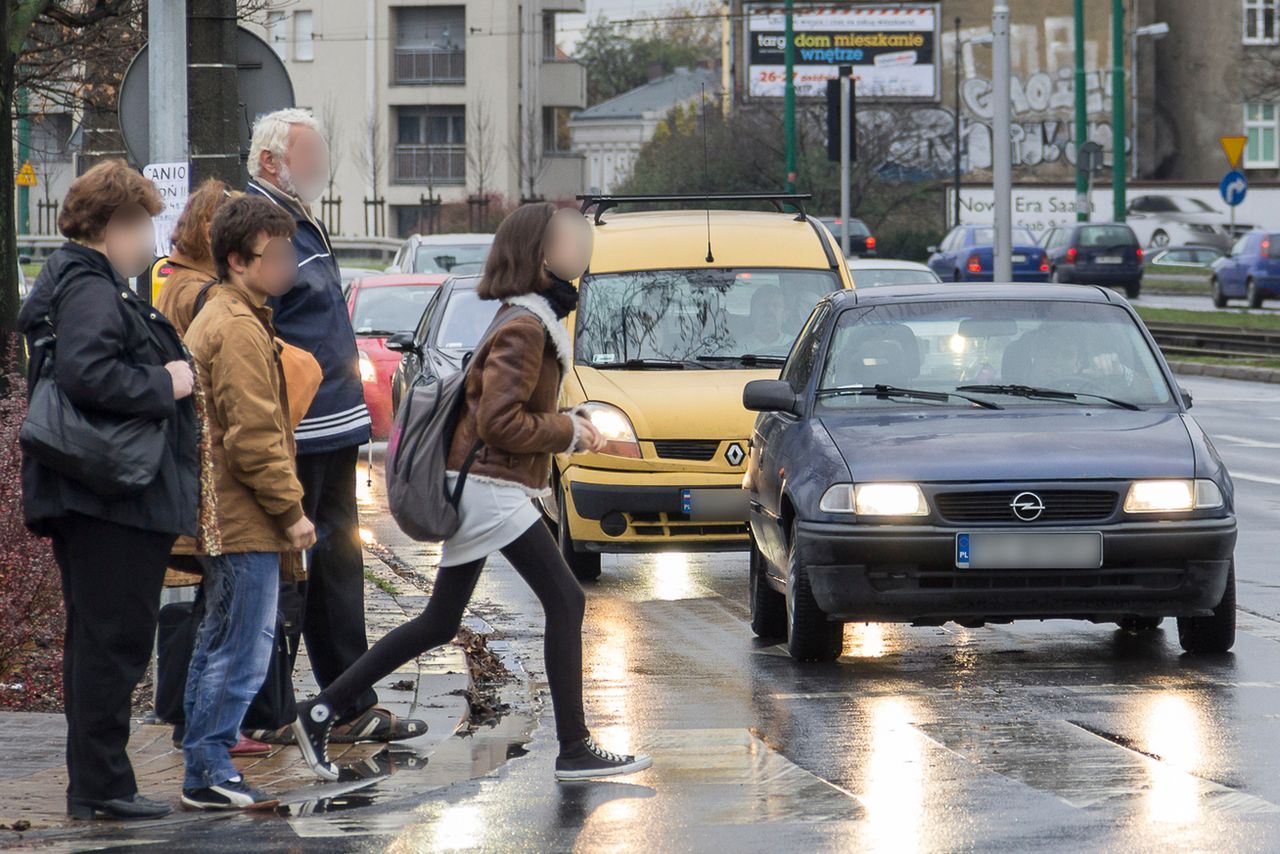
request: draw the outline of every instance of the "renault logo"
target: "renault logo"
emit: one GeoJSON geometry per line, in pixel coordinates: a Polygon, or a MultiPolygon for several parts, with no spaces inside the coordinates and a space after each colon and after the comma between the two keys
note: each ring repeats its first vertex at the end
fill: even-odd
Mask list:
{"type": "Polygon", "coordinates": [[[743,448],[739,442],[732,442],[727,446],[724,456],[728,463],[732,466],[737,466],[741,465],[745,458],[745,453],[743,448]]]}
{"type": "Polygon", "coordinates": [[[1008,504],[1017,518],[1025,522],[1031,522],[1037,520],[1045,510],[1045,506],[1042,500],[1037,494],[1030,492],[1021,492],[1008,504]]]}

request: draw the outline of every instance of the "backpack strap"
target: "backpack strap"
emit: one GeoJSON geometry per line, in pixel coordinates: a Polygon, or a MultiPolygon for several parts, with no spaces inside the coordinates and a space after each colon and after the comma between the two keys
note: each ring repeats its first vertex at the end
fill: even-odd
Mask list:
{"type": "Polygon", "coordinates": [[[209,292],[218,282],[217,278],[209,280],[202,285],[196,295],[192,317],[196,315],[200,312],[207,302],[209,292]]]}

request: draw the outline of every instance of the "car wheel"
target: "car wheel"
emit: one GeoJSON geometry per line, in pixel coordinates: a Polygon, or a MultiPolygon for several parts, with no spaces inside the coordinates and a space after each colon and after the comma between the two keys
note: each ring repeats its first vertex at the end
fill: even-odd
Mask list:
{"type": "Polygon", "coordinates": [[[794,660],[806,662],[827,662],[835,660],[842,652],[843,624],[829,619],[817,604],[811,589],[807,569],[800,564],[797,546],[797,533],[793,525],[789,544],[786,599],[788,652],[794,660]]]}
{"type": "Polygon", "coordinates": [[[1131,283],[1124,286],[1124,289],[1127,299],[1136,299],[1140,296],[1141,290],[1141,283],[1131,283]]]}
{"type": "Polygon", "coordinates": [[[1122,631],[1129,634],[1139,634],[1153,631],[1159,628],[1163,621],[1162,617],[1141,617],[1129,615],[1121,619],[1117,624],[1122,631]]]}
{"type": "Polygon", "coordinates": [[[1246,281],[1246,291],[1247,305],[1251,308],[1262,308],[1264,300],[1254,280],[1251,278],[1246,281]]]}
{"type": "Polygon", "coordinates": [[[752,632],[757,636],[763,638],[777,638],[787,636],[787,608],[785,596],[772,588],[767,581],[767,568],[764,557],[753,540],[750,547],[749,568],[749,596],[752,632]]]}
{"type": "Polygon", "coordinates": [[[1217,277],[1213,276],[1211,279],[1211,295],[1212,305],[1216,308],[1223,308],[1227,306],[1229,301],[1222,290],[1221,284],[1217,277]]]}
{"type": "Polygon", "coordinates": [[[1209,617],[1178,617],[1177,625],[1180,644],[1186,652],[1194,654],[1226,653],[1234,645],[1236,626],[1236,594],[1234,564],[1233,560],[1228,571],[1227,583],[1222,599],[1209,617]]]}
{"type": "Polygon", "coordinates": [[[576,578],[583,581],[593,581],[601,576],[601,556],[598,552],[578,551],[570,537],[567,506],[564,485],[560,484],[557,489],[557,514],[558,522],[556,526],[557,542],[562,556],[576,578]]]}
{"type": "Polygon", "coordinates": [[[1158,248],[1165,248],[1169,243],[1169,236],[1163,229],[1157,229],[1152,235],[1150,243],[1150,246],[1158,248]]]}

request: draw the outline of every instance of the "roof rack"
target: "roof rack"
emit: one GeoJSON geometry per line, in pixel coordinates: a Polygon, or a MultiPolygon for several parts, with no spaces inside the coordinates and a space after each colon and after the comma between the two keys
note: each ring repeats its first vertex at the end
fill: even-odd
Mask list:
{"type": "Polygon", "coordinates": [[[805,219],[807,214],[804,204],[812,199],[812,194],[780,193],[720,193],[722,194],[616,195],[585,194],[576,196],[581,203],[580,212],[584,214],[595,208],[594,220],[596,225],[602,224],[602,217],[607,210],[622,204],[696,204],[705,205],[711,203],[758,201],[769,201],[779,212],[783,212],[783,204],[792,205],[798,212],[797,220],[805,219]]]}

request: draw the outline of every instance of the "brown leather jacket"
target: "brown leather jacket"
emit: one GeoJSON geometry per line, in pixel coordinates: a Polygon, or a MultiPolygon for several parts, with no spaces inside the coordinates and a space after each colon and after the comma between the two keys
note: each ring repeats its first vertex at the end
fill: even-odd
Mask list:
{"type": "Polygon", "coordinates": [[[476,349],[469,364],[464,401],[447,460],[447,470],[458,472],[478,439],[484,443],[469,473],[468,478],[520,485],[532,495],[547,494],[553,454],[570,450],[579,442],[575,422],[570,415],[556,411],[561,382],[571,365],[568,334],[542,297],[531,294],[505,300],[496,317],[502,327],[476,349]],[[529,311],[504,322],[513,305],[529,311]]]}

